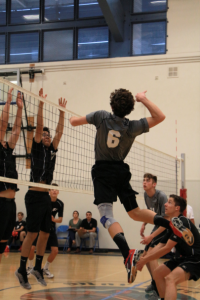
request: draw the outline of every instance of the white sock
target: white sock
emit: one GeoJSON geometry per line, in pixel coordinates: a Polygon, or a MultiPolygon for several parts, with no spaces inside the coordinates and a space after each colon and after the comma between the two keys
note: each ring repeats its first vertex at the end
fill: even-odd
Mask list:
{"type": "Polygon", "coordinates": [[[34,263],[34,259],[32,260],[28,260],[28,266],[29,268],[33,268],[34,266],[33,261],[34,263]]]}
{"type": "Polygon", "coordinates": [[[49,269],[50,262],[46,261],[46,263],[44,267],[44,269],[49,269]]]}

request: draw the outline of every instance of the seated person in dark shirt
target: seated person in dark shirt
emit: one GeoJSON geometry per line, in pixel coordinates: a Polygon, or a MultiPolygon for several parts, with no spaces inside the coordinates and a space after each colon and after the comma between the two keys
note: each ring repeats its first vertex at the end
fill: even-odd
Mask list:
{"type": "Polygon", "coordinates": [[[92,218],[92,213],[89,211],[87,211],[86,214],[86,219],[83,219],[79,230],[76,234],[75,239],[76,237],[76,242],[77,248],[76,253],[78,253],[80,252],[80,248],[81,238],[84,238],[89,237],[89,249],[90,247],[89,253],[91,254],[93,253],[93,249],[95,242],[96,234],[97,236],[96,230],[97,226],[97,222],[96,220],[92,218]]]}
{"type": "Polygon", "coordinates": [[[148,254],[144,257],[140,258],[139,262],[137,264],[137,269],[142,270],[143,266],[148,262],[161,257],[168,253],[174,246],[179,253],[180,253],[181,257],[175,257],[157,267],[154,271],[153,275],[159,294],[160,295],[152,295],[149,299],[159,299],[159,298],[167,300],[177,300],[177,285],[183,282],[188,280],[192,280],[197,281],[200,277],[200,236],[197,229],[193,223],[187,218],[182,215],[182,214],[186,207],[186,200],[181,197],[174,195],[170,195],[168,201],[165,205],[165,213],[178,224],[182,224],[191,231],[194,237],[194,242],[192,246],[187,245],[187,243],[177,236],[170,231],[168,231],[159,244],[148,254]]]}
{"type": "MultiPolygon", "coordinates": [[[[14,228],[12,234],[8,242],[7,248],[6,246],[5,252],[9,252],[10,248],[10,246],[15,238],[16,241],[20,239],[20,241],[22,247],[22,244],[26,235],[26,233],[25,229],[26,223],[23,219],[24,214],[22,213],[24,212],[18,212],[18,221],[15,222],[14,228]]],[[[21,250],[21,247],[20,248],[19,250],[21,250]]]]}

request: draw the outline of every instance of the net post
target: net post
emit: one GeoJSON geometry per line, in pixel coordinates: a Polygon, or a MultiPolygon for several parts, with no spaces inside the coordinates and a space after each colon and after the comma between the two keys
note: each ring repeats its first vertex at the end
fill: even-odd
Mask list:
{"type": "Polygon", "coordinates": [[[180,196],[184,198],[185,199],[187,199],[187,190],[185,184],[185,155],[183,152],[181,155],[181,183],[180,196]]]}

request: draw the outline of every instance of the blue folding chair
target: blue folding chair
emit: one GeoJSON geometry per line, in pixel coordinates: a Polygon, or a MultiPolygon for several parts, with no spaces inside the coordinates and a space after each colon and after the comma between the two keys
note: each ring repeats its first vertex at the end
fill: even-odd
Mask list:
{"type": "MultiPolygon", "coordinates": [[[[99,248],[99,229],[97,226],[96,230],[97,236],[96,234],[95,240],[95,244],[93,248],[93,250],[94,252],[97,247],[99,248]]],[[[89,240],[89,237],[85,237],[87,238],[81,238],[80,251],[82,248],[83,247],[87,248],[86,247],[86,241],[89,240]]]]}
{"type": "Polygon", "coordinates": [[[69,246],[69,240],[68,227],[70,226],[66,225],[62,225],[58,227],[56,232],[58,240],[66,240],[64,245],[63,250],[64,252],[69,246]]]}

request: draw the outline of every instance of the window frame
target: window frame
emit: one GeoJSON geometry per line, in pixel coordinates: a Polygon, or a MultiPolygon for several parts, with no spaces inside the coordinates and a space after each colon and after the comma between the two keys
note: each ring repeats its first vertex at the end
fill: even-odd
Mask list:
{"type": "Polygon", "coordinates": [[[110,57],[110,31],[108,26],[104,25],[101,25],[97,26],[91,26],[81,27],[77,27],[76,30],[77,31],[76,34],[76,60],[80,61],[83,60],[101,59],[105,59],[110,57]],[[108,31],[108,55],[107,57],[103,57],[89,58],[80,58],[79,60],[78,55],[78,37],[79,37],[78,33],[79,29],[95,28],[100,28],[102,27],[107,27],[108,31]]]}
{"type": "Polygon", "coordinates": [[[41,1],[42,9],[42,13],[41,18],[42,16],[41,22],[44,24],[53,23],[68,22],[74,21],[76,20],[75,16],[76,12],[76,0],[74,0],[74,11],[73,18],[71,19],[54,20],[52,20],[46,21],[45,18],[45,1],[47,0],[39,0],[41,1]]]}
{"type": "Polygon", "coordinates": [[[10,0],[8,4],[8,16],[7,25],[12,26],[18,26],[37,24],[41,24],[41,4],[43,1],[44,0],[39,0],[39,20],[38,22],[24,23],[11,23],[11,5],[12,0],[10,0]]]}
{"type": "Polygon", "coordinates": [[[134,4],[135,0],[132,0],[131,11],[132,12],[131,15],[139,15],[137,16],[142,15],[157,14],[166,12],[166,14],[169,8],[168,5],[168,0],[166,0],[167,4],[166,2],[166,9],[164,10],[155,11],[139,12],[134,12],[134,4]]]}
{"type": "Polygon", "coordinates": [[[131,25],[131,47],[130,54],[131,52],[131,57],[150,56],[153,55],[165,55],[167,52],[167,36],[168,38],[167,33],[167,19],[161,19],[160,20],[142,21],[144,22],[139,21],[137,22],[132,22],[131,25]],[[142,54],[134,55],[133,52],[133,26],[136,24],[153,23],[157,23],[160,22],[166,22],[165,39],[165,52],[163,53],[156,53],[142,54]]]}
{"type": "Polygon", "coordinates": [[[6,33],[0,33],[0,36],[3,35],[5,36],[5,46],[4,44],[5,48],[4,46],[5,54],[4,59],[4,63],[0,63],[1,67],[2,66],[6,64],[6,56],[7,42],[7,38],[6,33]]]}
{"type": "Polygon", "coordinates": [[[8,35],[8,51],[7,64],[23,64],[36,63],[40,62],[40,46],[41,48],[40,41],[41,31],[39,30],[34,30],[32,31],[27,31],[13,32],[9,32],[8,35]],[[38,60],[33,62],[34,61],[26,62],[10,62],[10,49],[11,35],[17,34],[30,33],[34,33],[37,32],[38,34],[38,60]]]}
{"type": "Polygon", "coordinates": [[[74,49],[75,39],[74,34],[75,28],[73,27],[69,28],[53,29],[42,30],[41,33],[41,37],[42,41],[41,46],[41,58],[40,62],[56,62],[63,61],[63,58],[62,60],[43,60],[44,56],[44,34],[45,32],[62,31],[72,30],[73,32],[73,44],[72,59],[65,59],[64,61],[70,61],[74,60],[74,49]]]}
{"type": "Polygon", "coordinates": [[[92,17],[93,16],[89,17],[82,17],[82,19],[79,15],[79,0],[77,0],[78,4],[77,2],[77,19],[80,20],[86,20],[97,19],[102,18],[103,20],[104,16],[105,15],[100,16],[96,16],[92,17]]]}

